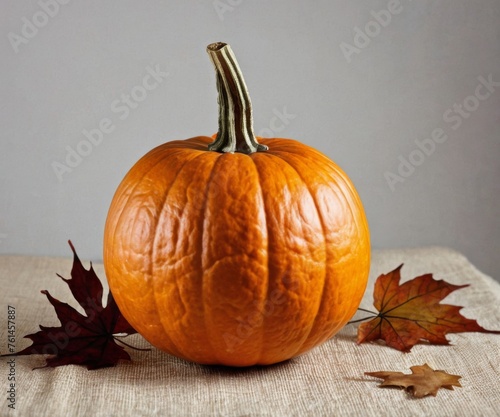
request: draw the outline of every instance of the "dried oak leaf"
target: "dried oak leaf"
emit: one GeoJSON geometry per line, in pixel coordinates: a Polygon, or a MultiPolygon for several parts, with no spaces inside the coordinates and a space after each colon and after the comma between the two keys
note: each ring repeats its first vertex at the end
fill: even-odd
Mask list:
{"type": "Polygon", "coordinates": [[[366,375],[384,379],[380,386],[396,386],[403,387],[413,392],[413,395],[419,399],[427,395],[431,395],[436,396],[438,390],[442,387],[453,391],[453,386],[461,387],[459,380],[461,376],[449,374],[443,371],[438,370],[434,370],[426,364],[411,367],[412,374],[404,374],[400,372],[381,371],[379,372],[365,372],[366,375]]]}
{"type": "Polygon", "coordinates": [[[117,334],[125,334],[129,335],[137,333],[121,314],[111,293],[108,293],[106,308],[102,306],[103,287],[92,266],[87,271],[83,266],[70,240],[69,243],[74,255],[71,275],[71,279],[66,279],[59,275],[68,285],[74,297],[84,310],[85,316],[69,305],[52,297],[48,291],[41,291],[53,306],[61,323],[61,327],[51,327],[39,326],[41,330],[36,333],[25,336],[33,341],[31,345],[14,355],[47,354],[52,355],[47,358],[45,367],[54,367],[71,364],[86,365],[89,370],[112,366],[116,365],[120,359],[130,360],[130,356],[117,342],[130,346],[117,338],[117,334]]]}
{"type": "Polygon", "coordinates": [[[380,312],[371,320],[362,324],[358,327],[357,344],[380,339],[385,341],[387,345],[401,351],[409,352],[413,346],[422,340],[426,340],[432,344],[448,345],[449,341],[444,336],[449,333],[470,332],[478,332],[500,334],[500,331],[487,330],[480,326],[477,321],[463,317],[460,313],[462,307],[438,303],[453,291],[469,286],[467,285],[453,285],[443,280],[434,280],[431,274],[426,274],[415,278],[400,285],[400,271],[403,265],[399,267],[387,274],[380,275],[375,282],[374,297],[374,306],[380,312]]]}

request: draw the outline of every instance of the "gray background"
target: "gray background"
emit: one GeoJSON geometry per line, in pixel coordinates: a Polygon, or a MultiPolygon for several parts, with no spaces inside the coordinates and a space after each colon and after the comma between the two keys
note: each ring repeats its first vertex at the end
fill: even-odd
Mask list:
{"type": "Polygon", "coordinates": [[[462,252],[481,270],[500,280],[499,229],[500,86],[493,87],[488,97],[486,87],[478,87],[482,100],[474,99],[480,76],[500,81],[500,2],[496,0],[399,1],[349,1],[231,0],[203,1],[59,0],[66,4],[46,9],[54,16],[47,16],[39,1],[3,1],[0,7],[1,142],[0,163],[0,253],[71,256],[66,241],[71,238],[83,260],[101,260],[103,226],[112,194],[128,169],[147,151],[165,141],[215,133],[218,126],[214,72],[205,51],[206,45],[217,40],[230,43],[241,65],[254,105],[255,131],[269,135],[295,138],[326,153],[348,173],[361,195],[369,220],[374,248],[444,245],[462,252]],[[133,90],[138,94],[148,66],[168,73],[127,116],[112,105],[133,90]],[[107,118],[114,128],[96,146],[85,148],[83,131],[95,129],[107,118]],[[65,163],[69,147],[74,150],[79,147],[89,153],[70,171],[56,176],[53,163],[65,163]],[[419,154],[417,142],[430,138],[434,129],[442,129],[448,140],[437,144],[430,155],[419,154]],[[397,167],[411,156],[418,165],[401,177],[397,167]],[[372,13],[396,8],[390,20],[381,25],[372,13]],[[451,120],[454,105],[466,105],[472,110],[451,120]],[[402,179],[391,187],[385,177],[389,171],[402,179]],[[361,46],[346,59],[345,45],[361,46]],[[292,115],[282,123],[274,114],[284,112],[292,115]],[[41,26],[30,33],[27,21],[41,26]]]}

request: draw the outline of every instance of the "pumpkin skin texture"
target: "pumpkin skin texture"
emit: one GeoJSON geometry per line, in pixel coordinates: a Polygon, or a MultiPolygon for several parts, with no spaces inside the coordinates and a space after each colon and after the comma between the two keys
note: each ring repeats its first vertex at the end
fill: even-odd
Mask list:
{"type": "Polygon", "coordinates": [[[168,142],[152,150],[136,163],[121,183],[112,202],[105,227],[104,264],[111,291],[122,313],[129,323],[153,345],[173,355],[199,363],[238,366],[276,363],[296,356],[331,338],[354,315],[366,288],[370,258],[369,230],[361,202],[351,182],[336,164],[316,150],[291,139],[259,139],[259,143],[269,146],[269,150],[250,154],[213,152],[206,149],[212,138],[197,137],[188,140],[168,142]]]}
{"type": "Polygon", "coordinates": [[[229,46],[223,43],[208,45],[207,50],[216,70],[219,99],[219,129],[214,138],[204,136],[164,143],[143,156],[126,175],[116,191],[109,210],[104,233],[104,266],[111,291],[121,312],[131,325],[154,346],[180,358],[203,364],[242,366],[274,364],[301,354],[331,338],[354,315],[366,288],[370,261],[369,231],[362,204],[354,187],[344,172],[323,154],[294,140],[277,138],[268,139],[256,138],[253,132],[251,102],[239,67],[229,46]]]}

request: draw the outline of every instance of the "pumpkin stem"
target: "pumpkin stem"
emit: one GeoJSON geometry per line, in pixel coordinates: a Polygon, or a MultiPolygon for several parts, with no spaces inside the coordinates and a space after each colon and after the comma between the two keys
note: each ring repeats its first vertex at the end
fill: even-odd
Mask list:
{"type": "Polygon", "coordinates": [[[216,71],[219,111],[219,126],[215,141],[208,146],[209,150],[226,153],[239,152],[249,154],[259,151],[266,151],[268,147],[258,143],[254,134],[251,102],[243,76],[230,46],[224,43],[219,42],[208,45],[207,51],[216,71]]]}

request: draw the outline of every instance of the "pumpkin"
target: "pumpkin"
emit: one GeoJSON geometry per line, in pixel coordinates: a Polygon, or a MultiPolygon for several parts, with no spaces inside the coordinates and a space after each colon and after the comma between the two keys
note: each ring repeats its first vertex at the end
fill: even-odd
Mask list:
{"type": "Polygon", "coordinates": [[[227,44],[217,43],[208,46],[207,50],[216,70],[219,99],[219,129],[215,139],[203,136],[168,142],[147,153],[128,172],[115,193],[106,222],[104,236],[104,265],[110,289],[122,313],[132,326],[154,346],[180,358],[199,363],[238,366],[273,364],[299,355],[331,338],[354,314],[365,291],[369,269],[370,255],[369,230],[361,201],[351,181],[337,165],[317,150],[291,139],[254,137],[252,123],[252,109],[246,86],[233,53],[227,44]]]}

